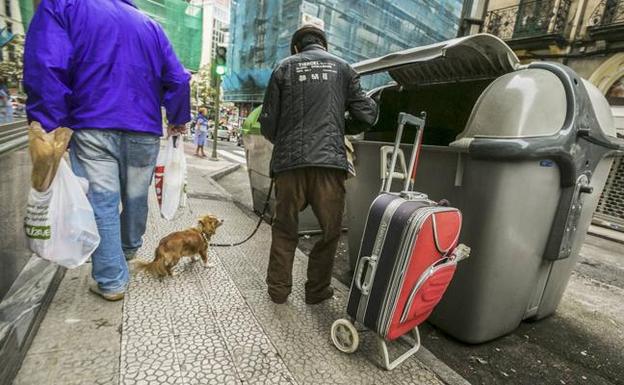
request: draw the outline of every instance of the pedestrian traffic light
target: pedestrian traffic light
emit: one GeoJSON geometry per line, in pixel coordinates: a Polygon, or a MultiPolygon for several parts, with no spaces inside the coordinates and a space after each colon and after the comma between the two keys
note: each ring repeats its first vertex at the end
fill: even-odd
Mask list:
{"type": "Polygon", "coordinates": [[[223,46],[219,46],[216,48],[215,67],[215,71],[216,75],[221,76],[225,74],[227,66],[226,63],[227,48],[223,46]]]}

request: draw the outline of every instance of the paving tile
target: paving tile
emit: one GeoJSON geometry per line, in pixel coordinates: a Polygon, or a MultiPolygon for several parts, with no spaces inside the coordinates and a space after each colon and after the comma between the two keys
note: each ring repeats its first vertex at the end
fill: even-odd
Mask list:
{"type": "Polygon", "coordinates": [[[171,322],[173,334],[177,336],[179,335],[192,334],[200,334],[214,333],[218,331],[218,325],[212,310],[208,304],[203,303],[192,307],[183,312],[179,311],[171,314],[171,322]]]}
{"type": "Polygon", "coordinates": [[[180,361],[182,376],[186,384],[237,384],[239,381],[236,368],[231,358],[225,342],[218,333],[207,333],[205,334],[189,334],[176,337],[176,348],[180,361]]]}
{"type": "Polygon", "coordinates": [[[12,385],[37,385],[51,383],[50,379],[54,379],[56,377],[58,370],[60,356],[56,354],[50,354],[50,352],[38,353],[33,353],[29,352],[22,363],[19,374],[14,381],[12,385]],[[45,370],[40,369],[45,368],[45,370]]]}
{"type": "Polygon", "coordinates": [[[249,382],[251,378],[258,377],[263,377],[277,375],[289,376],[288,369],[283,362],[281,357],[273,347],[269,345],[267,340],[267,344],[253,345],[252,344],[235,346],[231,348],[231,353],[235,364],[243,380],[249,382]]]}
{"type": "Polygon", "coordinates": [[[38,353],[28,353],[20,369],[28,376],[19,376],[14,383],[21,385],[31,384],[35,385],[48,384],[70,385],[79,384],[112,384],[116,382],[119,369],[119,362],[116,352],[106,348],[98,348],[94,344],[92,349],[86,345],[81,349],[73,349],[63,350],[62,355],[56,352],[38,353]]]}
{"type": "Polygon", "coordinates": [[[175,384],[183,384],[181,371],[174,342],[173,335],[168,335],[163,337],[143,336],[134,334],[130,335],[124,334],[121,346],[122,350],[121,371],[120,375],[122,384],[134,384],[138,385],[144,383],[175,384]]]}

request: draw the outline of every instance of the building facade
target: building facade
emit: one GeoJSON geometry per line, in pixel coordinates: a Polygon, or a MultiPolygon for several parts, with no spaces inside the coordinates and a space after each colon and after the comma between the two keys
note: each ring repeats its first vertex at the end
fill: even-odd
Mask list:
{"type": "Polygon", "coordinates": [[[8,86],[19,89],[21,80],[22,60],[25,33],[33,14],[34,0],[0,0],[0,81],[7,83],[2,86],[8,86]]]}
{"type": "Polygon", "coordinates": [[[362,0],[238,0],[232,3],[230,38],[229,72],[224,81],[225,99],[249,107],[260,103],[273,68],[280,60],[290,55],[289,46],[292,33],[302,24],[311,23],[323,26],[328,36],[329,51],[351,63],[412,47],[423,45],[452,38],[456,36],[463,0],[398,0],[392,1],[362,0]]]}
{"type": "MultiPolygon", "coordinates": [[[[611,105],[618,132],[624,136],[624,0],[490,0],[483,24],[482,30],[500,37],[513,48],[520,59],[526,62],[538,60],[558,61],[571,67],[581,76],[589,80],[603,92],[611,105]]],[[[624,159],[616,159],[595,217],[595,222],[620,231],[624,231],[624,159]]]]}
{"type": "Polygon", "coordinates": [[[33,0],[0,0],[0,30],[5,28],[10,32],[17,35],[23,35],[27,28],[33,13],[33,0]]]}
{"type": "Polygon", "coordinates": [[[200,67],[210,65],[215,57],[216,47],[221,45],[228,46],[228,41],[230,17],[230,0],[191,0],[191,4],[202,7],[203,12],[202,43],[200,67]]]}

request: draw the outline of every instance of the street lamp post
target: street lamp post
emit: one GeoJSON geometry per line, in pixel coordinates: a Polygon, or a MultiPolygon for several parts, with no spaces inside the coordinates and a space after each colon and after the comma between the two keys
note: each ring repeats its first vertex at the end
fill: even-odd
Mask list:
{"type": "Polygon", "coordinates": [[[218,161],[217,149],[218,131],[219,126],[220,108],[220,97],[221,75],[216,74],[216,80],[215,113],[215,123],[213,133],[213,146],[211,160],[218,161]]]}
{"type": "Polygon", "coordinates": [[[215,51],[215,57],[212,68],[212,74],[215,80],[216,93],[215,102],[215,125],[213,133],[213,143],[212,160],[218,160],[217,149],[220,109],[220,94],[221,78],[226,72],[226,60],[227,48],[223,46],[218,46],[215,51]]]}

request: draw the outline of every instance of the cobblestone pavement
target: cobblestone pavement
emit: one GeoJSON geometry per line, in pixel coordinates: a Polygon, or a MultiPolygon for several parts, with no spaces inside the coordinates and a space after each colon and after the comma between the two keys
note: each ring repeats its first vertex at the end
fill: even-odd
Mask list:
{"type": "MultiPolygon", "coordinates": [[[[275,305],[269,300],[264,282],[270,241],[270,227],[264,223],[255,237],[244,245],[232,248],[210,248],[210,268],[184,258],[175,269],[173,278],[157,279],[143,273],[134,273],[124,302],[109,303],[88,292],[90,264],[67,272],[23,364],[15,383],[20,385],[89,384],[333,384],[443,384],[437,373],[449,381],[457,375],[425,349],[390,373],[376,366],[380,359],[372,333],[361,334],[360,349],[353,355],[341,354],[332,344],[329,337],[330,324],[345,315],[347,288],[335,280],[336,296],[320,305],[305,305],[303,289],[307,259],[299,250],[295,259],[293,292],[287,304],[275,305]]],[[[199,215],[213,214],[226,220],[213,240],[226,243],[241,240],[253,230],[258,218],[238,208],[228,193],[209,177],[229,164],[189,157],[189,208],[179,212],[175,221],[165,221],[160,217],[153,195],[144,246],[139,252],[138,259],[151,260],[156,243],[167,233],[194,226],[199,215]]],[[[391,352],[396,354],[400,348],[395,346],[391,352]]]]}
{"type": "MultiPolygon", "coordinates": [[[[293,294],[285,305],[275,305],[268,299],[264,282],[270,239],[270,227],[263,224],[255,238],[243,246],[232,248],[211,248],[209,261],[214,265],[211,269],[185,259],[176,267],[174,276],[160,280],[141,273],[135,274],[124,305],[120,379],[122,384],[242,384],[441,384],[440,380],[415,357],[394,371],[386,372],[375,366],[379,359],[373,335],[365,335],[360,350],[353,355],[344,355],[334,348],[329,338],[330,325],[337,318],[344,316],[346,293],[343,286],[332,300],[317,306],[305,305],[303,294],[306,260],[302,253],[295,260],[293,294]]],[[[248,216],[225,197],[220,199],[190,199],[188,209],[173,223],[162,220],[155,209],[151,211],[145,245],[138,258],[151,260],[153,249],[160,238],[169,232],[194,225],[197,215],[214,214],[226,220],[214,240],[218,242],[232,242],[243,238],[253,230],[256,218],[248,216]]]]}

